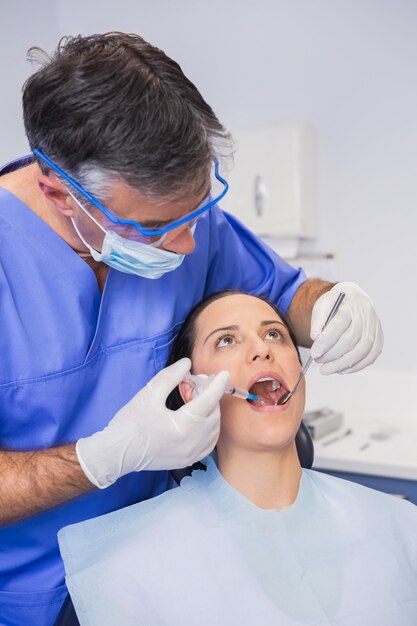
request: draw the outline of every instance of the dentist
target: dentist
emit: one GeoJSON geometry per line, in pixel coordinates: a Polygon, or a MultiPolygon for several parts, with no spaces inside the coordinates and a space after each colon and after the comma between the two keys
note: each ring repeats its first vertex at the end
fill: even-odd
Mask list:
{"type": "Polygon", "coordinates": [[[165,398],[190,370],[188,358],[164,369],[173,339],[191,307],[211,293],[230,287],[268,296],[290,322],[300,345],[310,346],[324,373],[356,371],[373,362],[383,347],[382,331],[370,298],[355,284],[307,280],[303,271],[289,266],[239,222],[216,206],[228,189],[221,172],[222,158],[231,152],[230,137],[204,99],[174,61],[136,35],[111,33],[62,40],[52,58],[27,80],[23,93],[24,123],[32,153],[0,168],[0,352],[3,360],[0,370],[0,546],[0,623],[15,626],[52,624],[67,593],[56,536],[59,528],[155,496],[168,488],[168,469],[187,466],[210,453],[219,437],[219,405],[229,375],[219,372],[204,393],[175,412],[166,409],[165,398]],[[319,334],[339,289],[347,294],[336,318],[319,334]]]}

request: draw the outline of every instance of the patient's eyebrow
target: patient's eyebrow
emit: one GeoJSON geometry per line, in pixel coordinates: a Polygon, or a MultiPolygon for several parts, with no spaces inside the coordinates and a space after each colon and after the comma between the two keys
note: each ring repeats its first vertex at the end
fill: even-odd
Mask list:
{"type": "Polygon", "coordinates": [[[203,343],[204,345],[209,338],[209,337],[218,332],[222,331],[235,330],[239,330],[239,326],[237,325],[229,325],[231,326],[221,327],[216,329],[211,332],[206,338],[203,343]]]}
{"type": "Polygon", "coordinates": [[[266,320],[261,322],[260,325],[261,326],[265,326],[273,324],[279,324],[285,327],[286,329],[286,325],[281,321],[277,319],[273,320],[266,320]]]}

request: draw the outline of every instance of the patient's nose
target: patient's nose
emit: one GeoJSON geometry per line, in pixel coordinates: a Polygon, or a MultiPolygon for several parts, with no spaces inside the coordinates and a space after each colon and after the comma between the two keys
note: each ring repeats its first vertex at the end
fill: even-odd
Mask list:
{"type": "Polygon", "coordinates": [[[269,344],[264,341],[260,338],[256,342],[255,340],[252,350],[251,359],[252,361],[261,360],[259,361],[265,360],[269,361],[272,360],[272,353],[269,344]]]}

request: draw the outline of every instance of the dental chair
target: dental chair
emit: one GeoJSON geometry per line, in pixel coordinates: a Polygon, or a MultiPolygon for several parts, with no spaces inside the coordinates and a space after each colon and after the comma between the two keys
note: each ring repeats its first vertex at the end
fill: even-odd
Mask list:
{"type": "MultiPolygon", "coordinates": [[[[302,467],[308,469],[312,467],[314,456],[314,450],[313,441],[306,425],[302,421],[300,427],[295,439],[298,456],[302,467]]],[[[60,612],[55,622],[54,626],[80,626],[79,622],[74,609],[69,593],[63,604],[60,612]]],[[[192,466],[181,470],[172,470],[171,474],[175,481],[179,485],[183,477],[191,474],[194,469],[204,469],[205,467],[202,463],[198,462],[192,466]]]]}

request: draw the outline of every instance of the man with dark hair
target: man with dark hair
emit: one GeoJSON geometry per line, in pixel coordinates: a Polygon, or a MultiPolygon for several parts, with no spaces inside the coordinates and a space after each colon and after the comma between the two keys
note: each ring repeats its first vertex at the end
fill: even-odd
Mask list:
{"type": "Polygon", "coordinates": [[[308,346],[320,335],[313,348],[326,373],[359,370],[375,360],[382,347],[382,330],[369,298],[353,283],[337,284],[347,294],[336,321],[320,332],[334,299],[333,284],[306,278],[303,272],[289,266],[231,216],[217,207],[228,186],[221,174],[222,159],[231,153],[231,139],[209,106],[174,61],[136,35],[109,33],[63,40],[54,55],[24,84],[23,102],[25,126],[32,154],[0,168],[0,307],[2,318],[0,387],[1,443],[0,528],[1,560],[0,623],[52,625],[67,591],[55,534],[64,525],[99,515],[156,495],[169,487],[167,470],[192,464],[211,452],[219,435],[219,401],[227,382],[227,373],[219,373],[203,393],[176,412],[166,409],[166,397],[190,370],[187,359],[162,370],[172,341],[187,312],[205,296],[228,287],[268,296],[290,322],[300,345],[308,346]]]}

